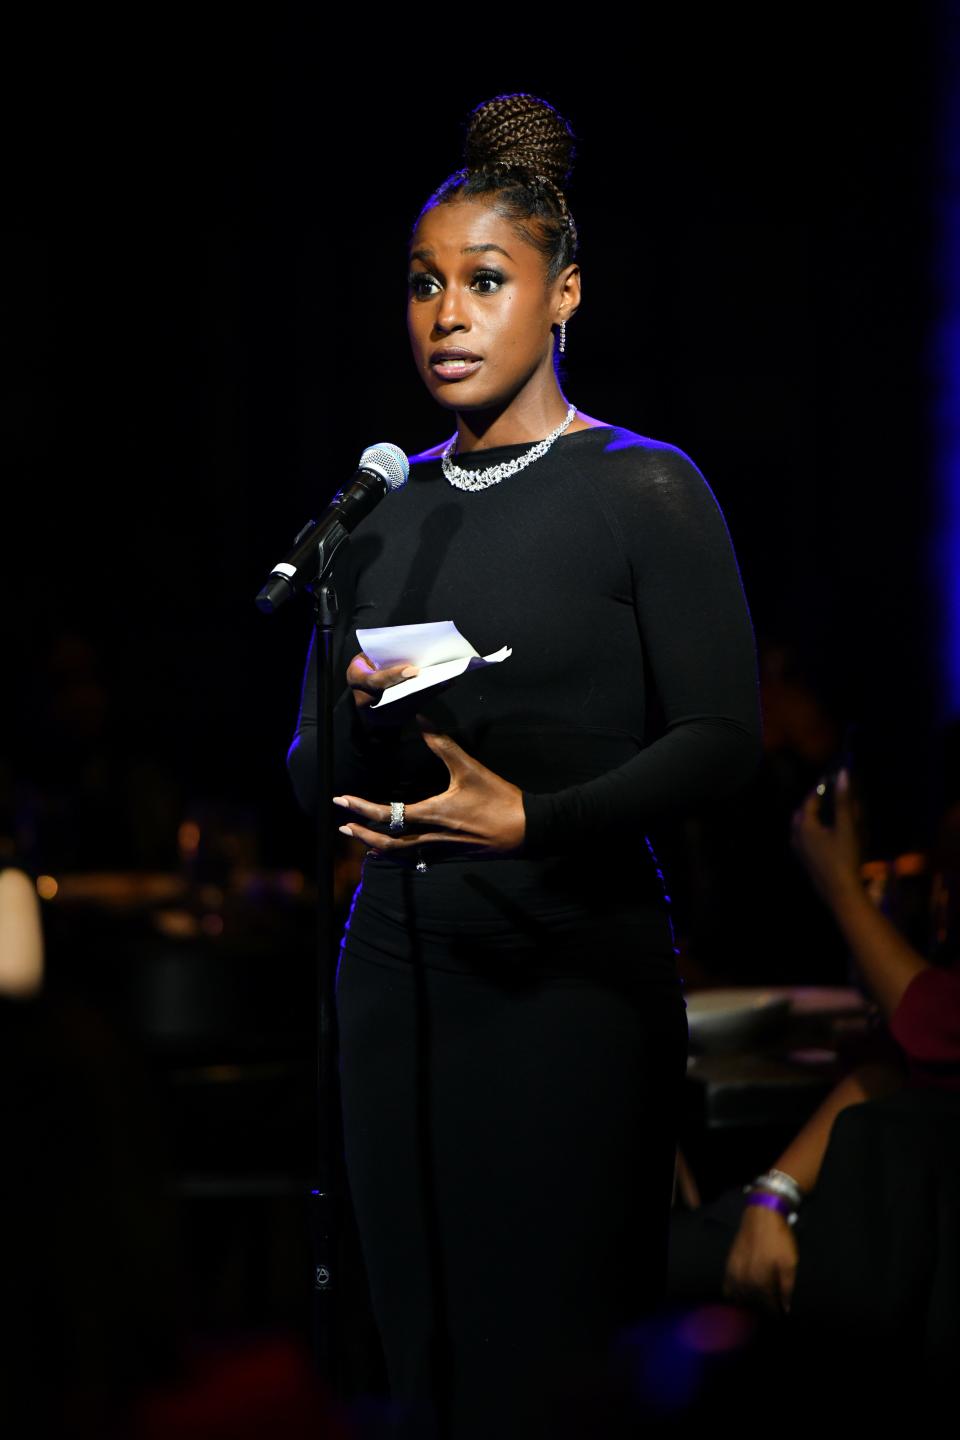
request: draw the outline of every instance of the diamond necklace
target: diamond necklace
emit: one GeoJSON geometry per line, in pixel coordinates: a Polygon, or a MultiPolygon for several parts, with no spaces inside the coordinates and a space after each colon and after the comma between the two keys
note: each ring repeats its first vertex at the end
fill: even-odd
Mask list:
{"type": "Polygon", "coordinates": [[[442,453],[441,462],[444,475],[450,483],[461,490],[480,491],[519,471],[543,456],[554,442],[569,426],[576,414],[576,406],[571,405],[563,422],[549,435],[535,444],[522,455],[508,462],[504,462],[475,471],[465,470],[454,464],[450,458],[452,454],[458,437],[454,435],[442,453]]]}

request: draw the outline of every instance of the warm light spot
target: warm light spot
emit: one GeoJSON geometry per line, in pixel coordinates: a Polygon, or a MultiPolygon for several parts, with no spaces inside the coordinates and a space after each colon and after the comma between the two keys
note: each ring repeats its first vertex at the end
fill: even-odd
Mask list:
{"type": "Polygon", "coordinates": [[[179,827],[178,832],[178,845],[182,854],[195,854],[199,847],[200,839],[200,827],[195,821],[183,821],[179,827]]]}
{"type": "Polygon", "coordinates": [[[211,913],[202,916],[200,923],[202,931],[207,935],[215,937],[221,935],[223,931],[224,925],[223,917],[217,914],[211,913]]]}
{"type": "Polygon", "coordinates": [[[680,1323],[677,1333],[682,1342],[691,1349],[699,1353],[712,1354],[741,1347],[751,1336],[755,1327],[754,1319],[742,1309],[731,1305],[703,1305],[690,1312],[680,1323]]]}
{"type": "Polygon", "coordinates": [[[200,1078],[216,1083],[231,1083],[244,1079],[244,1067],[232,1064],[219,1064],[203,1067],[198,1073],[200,1078]]]}
{"type": "Polygon", "coordinates": [[[153,925],[162,934],[172,939],[185,939],[195,937],[198,928],[196,917],[186,910],[180,909],[165,909],[154,913],[153,920],[153,925]]]}
{"type": "Polygon", "coordinates": [[[893,862],[894,873],[899,877],[917,876],[925,873],[927,866],[927,857],[921,852],[909,852],[896,857],[893,862]]]}
{"type": "Polygon", "coordinates": [[[54,877],[45,874],[37,877],[36,882],[36,889],[40,898],[44,900],[51,900],[57,895],[59,887],[58,883],[54,877]]]}
{"type": "Polygon", "coordinates": [[[885,860],[864,861],[860,866],[860,874],[862,879],[866,881],[882,880],[887,878],[888,864],[885,860]]]}

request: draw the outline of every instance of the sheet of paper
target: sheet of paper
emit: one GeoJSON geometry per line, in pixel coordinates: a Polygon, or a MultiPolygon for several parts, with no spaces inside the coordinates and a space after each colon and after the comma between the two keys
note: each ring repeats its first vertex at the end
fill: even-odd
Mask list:
{"type": "Polygon", "coordinates": [[[403,662],[416,665],[420,671],[418,675],[389,688],[372,707],[382,706],[454,678],[468,670],[502,662],[513,653],[508,645],[486,656],[481,656],[459,631],[452,620],[411,625],[365,629],[358,629],[357,638],[365,654],[379,668],[403,662]]]}

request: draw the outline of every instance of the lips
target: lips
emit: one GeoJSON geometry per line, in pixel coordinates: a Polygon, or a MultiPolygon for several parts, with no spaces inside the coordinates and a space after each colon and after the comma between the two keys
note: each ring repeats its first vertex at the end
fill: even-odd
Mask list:
{"type": "Polygon", "coordinates": [[[461,380],[475,373],[482,362],[482,358],[461,347],[442,347],[431,354],[429,362],[432,370],[439,378],[447,380],[461,380]]]}

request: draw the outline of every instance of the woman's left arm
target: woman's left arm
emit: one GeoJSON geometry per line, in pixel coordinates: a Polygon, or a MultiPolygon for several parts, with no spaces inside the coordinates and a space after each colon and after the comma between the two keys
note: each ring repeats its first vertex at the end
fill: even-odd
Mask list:
{"type": "Polygon", "coordinates": [[[664,714],[665,732],[628,761],[605,774],[553,794],[524,794],[525,850],[536,854],[578,848],[586,837],[628,838],[659,819],[683,817],[710,801],[737,791],[753,777],[760,763],[762,733],[755,637],[736,558],[724,517],[705,478],[685,453],[666,444],[627,451],[633,461],[600,498],[630,567],[640,644],[664,714]]]}

